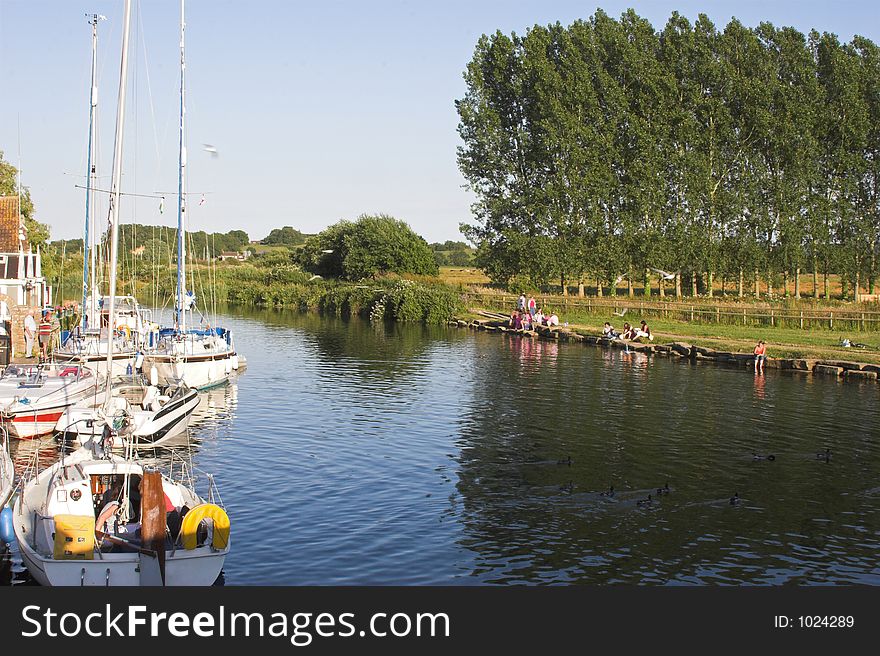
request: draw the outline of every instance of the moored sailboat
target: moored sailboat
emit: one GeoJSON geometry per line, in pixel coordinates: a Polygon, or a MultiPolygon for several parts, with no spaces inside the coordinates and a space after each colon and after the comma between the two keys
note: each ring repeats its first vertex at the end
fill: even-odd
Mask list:
{"type": "Polygon", "coordinates": [[[181,381],[191,388],[203,389],[224,383],[241,367],[243,363],[235,348],[231,332],[221,327],[213,326],[203,318],[200,326],[194,327],[187,315],[192,316],[195,309],[196,299],[194,292],[186,289],[186,246],[185,242],[186,216],[186,173],[187,159],[185,117],[186,112],[185,103],[185,4],[181,1],[180,38],[180,103],[179,126],[178,189],[178,227],[177,278],[173,327],[162,330],[158,344],[145,352],[144,371],[149,374],[150,380],[167,383],[181,381]]]}
{"type": "MultiPolygon", "coordinates": [[[[229,550],[229,520],[212,480],[207,500],[195,492],[194,481],[175,480],[152,469],[136,457],[133,442],[110,421],[104,421],[101,441],[94,440],[42,471],[31,468],[32,476],[24,482],[13,511],[13,527],[22,559],[33,577],[42,585],[211,585],[217,579],[229,550]],[[111,452],[116,432],[121,436],[126,448],[124,457],[111,452]]],[[[118,228],[131,0],[125,0],[121,64],[111,196],[109,320],[115,321],[115,295],[118,252],[118,228]]],[[[103,416],[110,418],[121,397],[107,378],[103,416]]],[[[108,369],[112,360],[114,343],[108,333],[107,346],[108,369]]]]}

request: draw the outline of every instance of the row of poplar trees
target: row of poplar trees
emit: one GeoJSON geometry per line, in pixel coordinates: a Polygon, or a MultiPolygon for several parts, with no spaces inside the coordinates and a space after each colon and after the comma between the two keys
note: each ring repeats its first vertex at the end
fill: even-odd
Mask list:
{"type": "Polygon", "coordinates": [[[481,37],[464,75],[468,90],[456,104],[460,119],[458,162],[476,198],[473,223],[461,224],[462,232],[478,246],[478,263],[496,283],[561,284],[565,293],[571,287],[628,285],[631,294],[634,279],[651,289],[657,269],[676,275],[659,281],[660,294],[712,294],[713,285],[726,284],[741,295],[780,292],[829,296],[828,274],[840,274],[845,292],[876,289],[880,233],[880,50],[862,36],[843,44],[834,34],[775,27],[767,22],[750,29],[734,19],[721,31],[703,14],[693,23],[675,12],[660,33],[630,9],[617,21],[600,10],[587,21],[533,27],[523,36],[499,33],[481,37]]]}

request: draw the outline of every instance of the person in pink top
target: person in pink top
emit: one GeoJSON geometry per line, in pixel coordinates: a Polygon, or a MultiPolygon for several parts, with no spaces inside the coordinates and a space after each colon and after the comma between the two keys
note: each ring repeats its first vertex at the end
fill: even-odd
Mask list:
{"type": "Polygon", "coordinates": [[[760,340],[754,349],[755,361],[755,373],[763,373],[764,365],[766,358],[766,345],[764,341],[760,340]]]}

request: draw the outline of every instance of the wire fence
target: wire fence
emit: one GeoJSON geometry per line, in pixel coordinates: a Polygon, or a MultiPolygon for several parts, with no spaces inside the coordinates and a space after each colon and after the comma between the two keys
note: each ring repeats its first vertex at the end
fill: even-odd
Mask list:
{"type": "MultiPolygon", "coordinates": [[[[764,326],[810,330],[824,330],[868,332],[880,330],[880,311],[864,310],[770,307],[714,304],[710,305],[690,304],[678,302],[649,302],[624,299],[585,297],[535,296],[538,307],[554,310],[561,315],[567,312],[577,311],[595,314],[617,315],[623,320],[635,320],[646,317],[698,323],[708,323],[759,327],[764,326]]],[[[465,293],[466,297],[488,308],[507,310],[516,307],[519,297],[511,294],[469,291],[465,293]]]]}

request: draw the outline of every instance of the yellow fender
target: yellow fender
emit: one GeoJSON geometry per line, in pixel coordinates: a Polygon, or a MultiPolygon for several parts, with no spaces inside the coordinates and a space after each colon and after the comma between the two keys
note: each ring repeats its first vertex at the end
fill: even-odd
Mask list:
{"type": "Polygon", "coordinates": [[[230,530],[230,520],[224,509],[214,504],[204,503],[193,507],[183,518],[180,533],[183,547],[187,550],[195,549],[197,545],[197,530],[203,519],[210,519],[213,523],[213,535],[212,546],[217,549],[224,549],[228,546],[230,530]]]}

